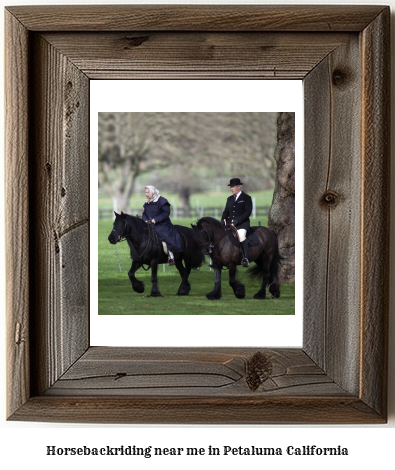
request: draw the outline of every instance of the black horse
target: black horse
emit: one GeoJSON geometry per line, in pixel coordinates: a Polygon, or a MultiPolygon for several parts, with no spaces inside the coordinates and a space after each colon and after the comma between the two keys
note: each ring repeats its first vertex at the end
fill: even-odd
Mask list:
{"type": "MultiPolygon", "coordinates": [[[[162,243],[159,239],[153,226],[144,222],[138,217],[133,216],[122,213],[118,214],[114,212],[116,217],[113,225],[113,229],[109,235],[108,239],[111,244],[115,244],[121,241],[126,240],[129,246],[132,263],[131,268],[128,273],[134,291],[140,293],[144,293],[144,283],[136,279],[135,274],[138,269],[144,265],[148,265],[151,269],[151,275],[152,287],[150,296],[161,296],[158,286],[157,268],[159,263],[167,263],[168,258],[163,249],[162,243]]],[[[177,295],[188,295],[191,288],[190,284],[188,280],[191,269],[196,269],[204,263],[204,255],[194,237],[192,229],[175,224],[175,228],[181,236],[183,252],[174,253],[175,261],[175,265],[181,275],[182,281],[177,293],[177,295]],[[185,267],[182,262],[184,259],[185,267]]]]}
{"type": "MultiPolygon", "coordinates": [[[[196,224],[192,224],[196,239],[206,255],[210,254],[215,272],[215,282],[214,289],[205,296],[210,300],[221,299],[221,272],[224,267],[229,268],[229,283],[233,290],[236,297],[241,299],[245,297],[245,286],[240,282],[236,280],[236,273],[237,265],[240,265],[242,256],[237,242],[231,240],[232,228],[227,228],[219,221],[210,217],[202,217],[196,224]]],[[[261,226],[257,227],[251,227],[251,231],[254,235],[254,246],[249,246],[248,253],[248,259],[257,265],[249,270],[250,274],[255,277],[262,277],[262,284],[260,290],[254,295],[254,299],[265,299],[267,284],[272,297],[280,298],[280,286],[278,276],[278,270],[282,258],[279,252],[277,236],[268,228],[261,226]]]]}

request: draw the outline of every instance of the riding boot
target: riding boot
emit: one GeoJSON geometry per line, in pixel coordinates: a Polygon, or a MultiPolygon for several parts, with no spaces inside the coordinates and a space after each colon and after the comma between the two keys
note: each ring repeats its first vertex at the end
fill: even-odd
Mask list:
{"type": "Polygon", "coordinates": [[[169,266],[173,266],[175,265],[174,256],[172,252],[168,251],[168,258],[169,266]]]}
{"type": "Polygon", "coordinates": [[[241,264],[243,267],[247,267],[249,266],[249,262],[247,257],[248,255],[248,242],[247,240],[243,240],[245,241],[241,242],[241,249],[243,257],[241,263],[241,264]]]}

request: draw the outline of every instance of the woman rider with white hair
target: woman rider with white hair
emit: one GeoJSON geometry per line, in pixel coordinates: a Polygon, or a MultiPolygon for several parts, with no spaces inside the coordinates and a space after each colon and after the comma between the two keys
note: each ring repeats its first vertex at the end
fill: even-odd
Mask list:
{"type": "Polygon", "coordinates": [[[175,229],[170,219],[170,203],[164,197],[160,196],[159,191],[153,186],[146,186],[145,189],[146,200],[143,209],[142,220],[148,223],[152,223],[159,238],[159,239],[167,244],[169,265],[172,266],[175,264],[174,257],[174,252],[182,252],[182,243],[180,235],[175,229]]]}

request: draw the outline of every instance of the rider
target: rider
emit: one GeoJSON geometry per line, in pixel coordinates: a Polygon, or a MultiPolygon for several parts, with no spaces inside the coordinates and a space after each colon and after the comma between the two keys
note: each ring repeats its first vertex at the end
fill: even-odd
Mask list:
{"type": "Polygon", "coordinates": [[[146,186],[145,189],[146,200],[143,209],[142,220],[148,223],[152,223],[161,241],[166,243],[168,248],[168,259],[170,267],[175,265],[174,252],[182,252],[182,243],[180,235],[175,229],[170,219],[170,204],[164,197],[160,196],[159,191],[153,186],[146,186]]]}
{"type": "Polygon", "coordinates": [[[248,242],[246,239],[247,232],[250,227],[250,222],[249,218],[252,211],[252,200],[250,196],[242,191],[241,190],[241,185],[243,185],[239,178],[232,178],[229,185],[232,195],[227,200],[225,208],[222,215],[222,220],[225,225],[232,225],[236,227],[241,245],[241,248],[243,257],[241,263],[242,266],[247,267],[249,266],[248,255],[248,242]]]}

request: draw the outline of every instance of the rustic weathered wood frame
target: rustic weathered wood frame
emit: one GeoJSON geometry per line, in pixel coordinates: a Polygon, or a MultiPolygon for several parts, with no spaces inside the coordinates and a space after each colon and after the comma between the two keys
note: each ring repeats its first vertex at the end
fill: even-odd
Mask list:
{"type": "Polygon", "coordinates": [[[40,421],[153,423],[384,423],[387,416],[387,352],[389,209],[389,7],[372,6],[100,6],[10,7],[6,9],[6,169],[7,226],[7,419],[40,421]],[[169,349],[89,347],[89,135],[89,80],[101,78],[268,79],[303,78],[305,86],[305,248],[304,338],[301,350],[244,348],[169,349]]]}

